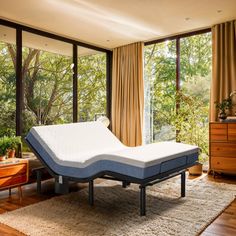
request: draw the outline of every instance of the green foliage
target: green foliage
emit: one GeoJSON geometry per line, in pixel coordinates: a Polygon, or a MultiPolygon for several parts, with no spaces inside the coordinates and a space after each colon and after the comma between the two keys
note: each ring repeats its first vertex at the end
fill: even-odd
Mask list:
{"type": "Polygon", "coordinates": [[[103,53],[98,53],[98,54],[83,56],[79,57],[78,64],[78,71],[80,71],[78,80],[79,84],[78,102],[79,104],[79,121],[90,121],[94,120],[96,114],[106,114],[106,55],[103,53]]]}
{"type": "Polygon", "coordinates": [[[8,137],[8,143],[9,147],[7,148],[12,149],[16,149],[14,150],[18,149],[19,145],[22,145],[21,137],[8,137]]]}
{"type": "Polygon", "coordinates": [[[148,142],[168,140],[173,140],[175,137],[175,128],[171,124],[171,114],[174,114],[176,110],[176,106],[175,95],[176,91],[175,84],[176,73],[175,42],[173,41],[166,42],[149,46],[145,48],[145,115],[145,119],[150,121],[153,125],[146,130],[151,130],[150,134],[146,135],[146,140],[150,140],[148,142]]]}
{"type": "Polygon", "coordinates": [[[216,108],[220,110],[220,112],[225,113],[227,112],[225,111],[231,109],[233,105],[232,102],[231,98],[226,98],[228,99],[223,99],[222,102],[219,102],[215,101],[216,108]]]}
{"type": "Polygon", "coordinates": [[[0,156],[5,156],[8,148],[8,138],[7,137],[3,137],[1,138],[0,139],[0,156]]]}
{"type": "Polygon", "coordinates": [[[9,137],[3,136],[5,137],[0,138],[0,156],[2,156],[6,155],[8,149],[17,149],[19,145],[23,144],[21,142],[21,138],[19,137],[9,137]]]}
{"type": "MultiPolygon", "coordinates": [[[[24,85],[23,124],[23,135],[24,137],[32,126],[68,123],[72,122],[73,114],[72,108],[73,100],[73,76],[72,57],[25,47],[23,49],[23,76],[24,85]]],[[[81,54],[78,59],[78,99],[79,121],[93,120],[96,114],[102,114],[106,113],[106,53],[97,53],[83,56],[81,54]]],[[[0,42],[0,132],[0,136],[14,136],[15,132],[15,115],[16,111],[15,90],[15,86],[16,82],[14,65],[16,56],[16,49],[14,45],[2,42],[0,42]]]]}
{"type": "Polygon", "coordinates": [[[71,65],[72,63],[72,58],[70,57],[28,48],[23,48],[23,54],[24,64],[29,64],[23,75],[25,82],[25,92],[24,107],[25,107],[23,116],[24,130],[24,136],[33,125],[41,125],[56,124],[72,122],[72,71],[71,65]]]}
{"type": "Polygon", "coordinates": [[[209,148],[208,141],[208,131],[209,127],[205,115],[208,111],[204,104],[201,100],[197,100],[192,96],[186,95],[180,92],[176,95],[176,98],[181,104],[177,114],[173,118],[172,122],[174,127],[175,125],[177,132],[177,139],[183,143],[191,144],[196,145],[200,148],[200,152],[203,159],[205,153],[208,157],[209,153],[208,148],[209,148]]]}
{"type": "Polygon", "coordinates": [[[175,40],[156,44],[145,47],[145,122],[146,132],[145,136],[146,142],[150,142],[172,140],[176,140],[176,133],[178,133],[177,139],[181,142],[193,144],[199,146],[201,150],[201,154],[200,158],[202,162],[207,158],[209,153],[208,148],[208,123],[210,91],[211,69],[211,34],[203,34],[180,39],[180,84],[181,92],[176,95],[176,44],[175,40]],[[179,104],[179,108],[177,113],[175,104],[179,104]]]}
{"type": "Polygon", "coordinates": [[[15,103],[15,81],[16,83],[15,76],[15,71],[11,56],[9,52],[9,49],[6,43],[1,43],[0,41],[0,137],[5,136],[11,136],[15,135],[15,108],[16,110],[15,103]]]}

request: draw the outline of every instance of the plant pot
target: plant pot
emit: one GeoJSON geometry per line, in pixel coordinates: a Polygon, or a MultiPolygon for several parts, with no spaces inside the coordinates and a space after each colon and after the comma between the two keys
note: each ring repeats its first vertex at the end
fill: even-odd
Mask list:
{"type": "Polygon", "coordinates": [[[192,175],[202,175],[203,167],[203,165],[199,163],[193,166],[188,169],[189,170],[189,174],[192,175]]]}
{"type": "Polygon", "coordinates": [[[14,158],[15,156],[15,151],[16,153],[15,149],[9,149],[8,152],[8,158],[14,158]]]}
{"type": "Polygon", "coordinates": [[[226,119],[227,118],[227,114],[224,112],[220,112],[218,116],[219,120],[222,121],[226,119]]]}
{"type": "Polygon", "coordinates": [[[6,156],[4,155],[5,156],[0,156],[0,161],[2,161],[6,160],[6,156]]]}

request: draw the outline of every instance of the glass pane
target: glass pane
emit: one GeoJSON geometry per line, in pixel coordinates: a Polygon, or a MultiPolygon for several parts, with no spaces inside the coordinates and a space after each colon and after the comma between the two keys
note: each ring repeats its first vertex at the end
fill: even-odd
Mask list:
{"type": "Polygon", "coordinates": [[[44,125],[68,123],[72,122],[73,118],[73,110],[72,106],[73,102],[73,74],[72,45],[59,41],[29,33],[23,31],[23,68],[24,90],[24,101],[23,124],[23,134],[24,136],[33,125],[44,125]]]}
{"type": "Polygon", "coordinates": [[[173,124],[173,117],[176,112],[176,104],[175,100],[176,88],[176,45],[175,41],[167,41],[165,42],[156,44],[145,47],[145,120],[144,139],[145,143],[157,142],[158,141],[175,140],[176,133],[175,128],[173,124]]]}
{"type": "Polygon", "coordinates": [[[0,136],[11,136],[15,135],[15,121],[16,99],[16,78],[15,69],[16,49],[15,40],[16,36],[16,32],[14,29],[3,26],[0,25],[0,83],[0,136]]]}
{"type": "Polygon", "coordinates": [[[208,157],[208,124],[209,108],[210,92],[211,70],[212,53],[211,50],[211,33],[204,34],[188,37],[181,39],[180,43],[181,55],[180,59],[181,75],[181,90],[179,95],[180,103],[179,115],[178,116],[180,122],[177,122],[179,133],[178,137],[181,142],[198,145],[202,151],[201,158],[208,157]]]}
{"type": "Polygon", "coordinates": [[[106,53],[96,51],[82,47],[79,47],[78,50],[78,112],[78,121],[91,121],[95,120],[98,116],[102,115],[106,115],[106,53]]]}

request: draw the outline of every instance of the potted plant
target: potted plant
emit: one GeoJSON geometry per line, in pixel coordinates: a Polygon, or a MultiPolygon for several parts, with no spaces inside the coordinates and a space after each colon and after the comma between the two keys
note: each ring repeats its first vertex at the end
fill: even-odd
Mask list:
{"type": "Polygon", "coordinates": [[[0,138],[0,160],[4,160],[6,157],[11,158],[15,157],[15,153],[17,149],[18,149],[21,144],[22,146],[21,138],[19,137],[9,137],[3,136],[5,137],[0,138]]]}
{"type": "Polygon", "coordinates": [[[202,175],[203,169],[203,164],[207,162],[208,158],[206,154],[202,153],[199,156],[199,163],[193,166],[188,169],[190,175],[202,175]]]}
{"type": "Polygon", "coordinates": [[[8,140],[8,148],[7,150],[8,158],[13,158],[15,157],[15,153],[17,149],[20,146],[18,145],[22,145],[21,138],[19,137],[9,137],[8,140]]]}
{"type": "Polygon", "coordinates": [[[222,121],[226,119],[227,118],[227,114],[226,111],[232,108],[232,102],[231,98],[226,98],[228,99],[223,99],[222,102],[219,102],[215,101],[216,107],[219,111],[219,113],[218,117],[220,121],[222,121]]]}
{"type": "Polygon", "coordinates": [[[2,161],[6,159],[6,155],[8,147],[8,138],[4,137],[3,137],[1,138],[0,139],[0,161],[2,161]]]}

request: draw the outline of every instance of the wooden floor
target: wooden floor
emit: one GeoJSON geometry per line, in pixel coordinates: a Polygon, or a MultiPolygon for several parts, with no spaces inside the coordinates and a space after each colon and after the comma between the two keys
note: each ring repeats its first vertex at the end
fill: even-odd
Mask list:
{"type": "MultiPolygon", "coordinates": [[[[12,190],[12,195],[10,198],[8,195],[8,191],[4,191],[0,192],[0,214],[6,212],[14,210],[32,204],[48,199],[56,195],[54,193],[54,187],[53,182],[54,181],[50,180],[43,183],[43,195],[36,195],[36,184],[27,185],[23,187],[23,194],[24,194],[22,202],[20,202],[16,190],[12,190]]],[[[201,235],[204,236],[236,236],[236,198],[231,205],[210,225],[206,229],[201,235]]],[[[0,224],[0,236],[22,236],[23,234],[7,226],[0,224]]],[[[209,181],[224,182],[229,183],[236,184],[236,177],[225,177],[219,176],[214,179],[210,176],[203,175],[201,178],[205,177],[209,179],[209,181]]],[[[71,189],[73,191],[77,191],[85,187],[85,184],[74,184],[71,189]]],[[[192,177],[188,179],[193,179],[192,177]]]]}

